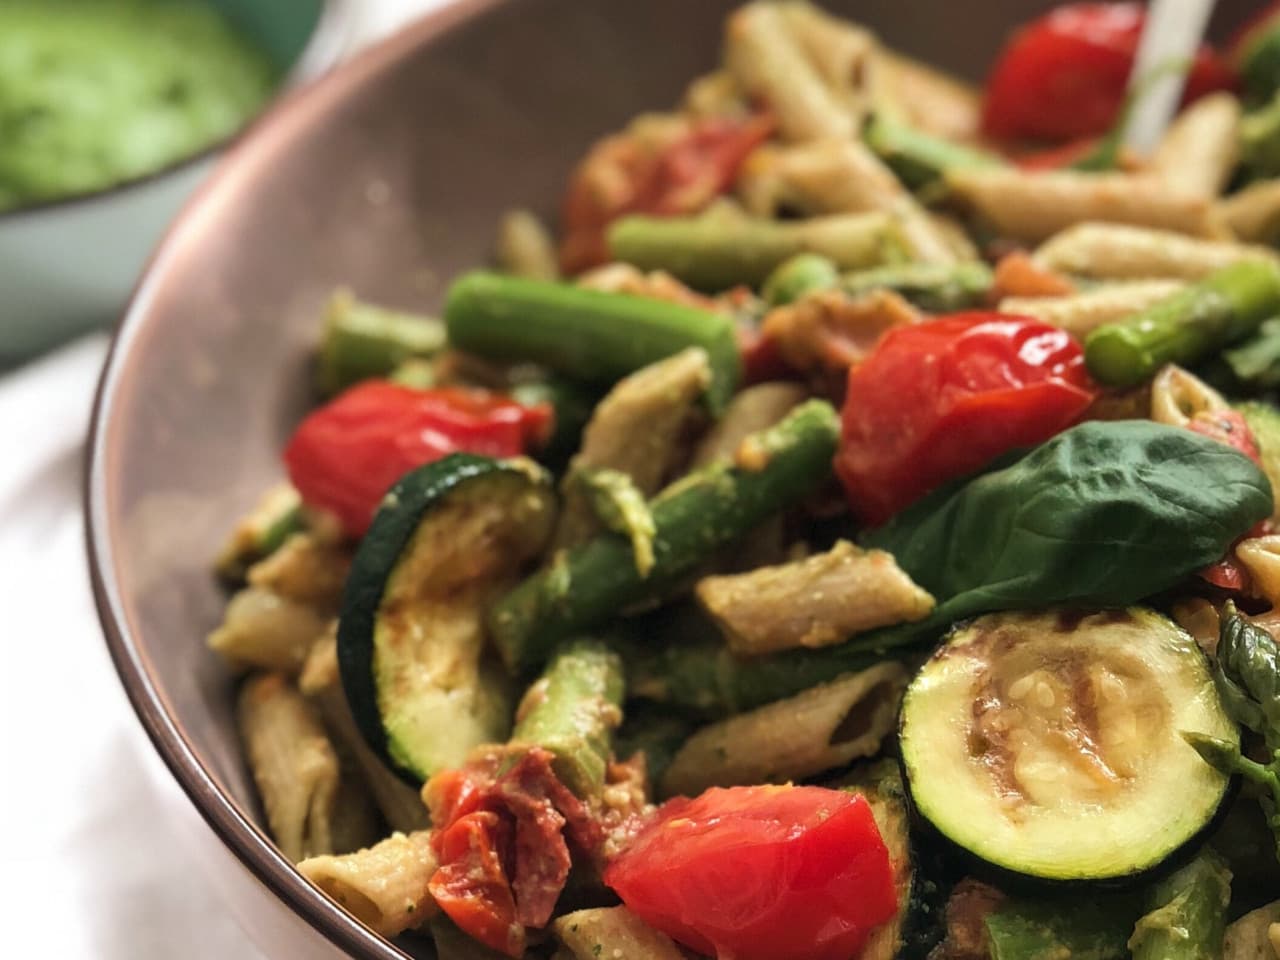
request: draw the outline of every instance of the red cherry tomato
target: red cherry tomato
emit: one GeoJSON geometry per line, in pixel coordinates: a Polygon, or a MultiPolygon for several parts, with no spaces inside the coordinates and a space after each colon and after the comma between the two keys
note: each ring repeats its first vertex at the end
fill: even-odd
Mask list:
{"type": "Polygon", "coordinates": [[[565,197],[562,215],[564,237],[560,252],[562,268],[571,275],[609,260],[605,236],[609,223],[628,212],[669,216],[698,212],[732,185],[744,158],[769,136],[776,125],[769,115],[757,115],[747,119],[709,118],[691,121],[681,133],[663,143],[647,143],[628,131],[598,142],[574,172],[565,197]]]}
{"type": "Polygon", "coordinates": [[[867,524],[878,524],[944,482],[976,470],[1008,450],[1042,442],[1076,421],[1095,397],[1079,345],[1064,331],[1033,319],[977,311],[954,315],[887,331],[864,362],[850,370],[843,414],[842,441],[834,462],[855,513],[867,524]]]}
{"type": "Polygon", "coordinates": [[[298,427],[283,454],[290,479],[307,504],[335,513],[348,534],[356,538],[365,532],[383,495],[405,472],[459,450],[501,458],[517,455],[546,438],[553,415],[549,405],[524,407],[504,396],[485,391],[456,388],[417,390],[382,381],[367,381],[353,387],[310,414],[298,427]]]}
{"type": "Polygon", "coordinates": [[[1235,410],[1225,409],[1197,413],[1191,420],[1187,427],[1192,431],[1216,440],[1246,455],[1257,464],[1261,464],[1260,449],[1254,434],[1243,416],[1235,410]]]}
{"type": "MultiPolygon", "coordinates": [[[[982,123],[984,132],[998,139],[1035,139],[1055,141],[1102,135],[1116,122],[1145,21],[1144,7],[1136,3],[1078,3],[1062,6],[1017,30],[1005,45],[990,74],[986,85],[982,123]]],[[[1206,93],[1235,86],[1234,72],[1207,46],[1200,47],[1188,76],[1184,100],[1188,102],[1206,93]]]]}
{"type": "Polygon", "coordinates": [[[891,859],[864,798],[818,787],[758,786],[708,790],[696,799],[679,798],[662,805],[656,817],[608,867],[603,879],[641,919],[700,953],[739,960],[848,960],[858,954],[872,929],[895,916],[897,904],[891,859]]]}

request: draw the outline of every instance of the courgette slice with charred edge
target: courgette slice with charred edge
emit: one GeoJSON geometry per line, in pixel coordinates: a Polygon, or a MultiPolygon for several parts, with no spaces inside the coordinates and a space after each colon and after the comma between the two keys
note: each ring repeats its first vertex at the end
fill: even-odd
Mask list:
{"type": "Polygon", "coordinates": [[[344,595],[338,630],[338,654],[343,686],[357,724],[370,745],[410,782],[421,781],[440,769],[460,765],[473,746],[505,739],[511,719],[512,699],[508,681],[497,661],[485,656],[484,608],[489,599],[510,586],[526,563],[547,544],[555,519],[555,500],[550,475],[528,459],[500,460],[458,453],[408,473],[388,492],[355,556],[344,595]]]}
{"type": "Polygon", "coordinates": [[[923,960],[942,937],[946,893],[921,861],[911,839],[909,802],[897,762],[890,759],[883,759],[844,778],[837,784],[840,788],[860,794],[867,799],[893,865],[899,908],[895,917],[872,933],[860,956],[860,960],[923,960]]]}
{"type": "Polygon", "coordinates": [[[1236,743],[1239,731],[1222,709],[1205,657],[1192,638],[1166,618],[1143,608],[1088,614],[1065,611],[988,615],[958,627],[923,667],[904,696],[900,730],[902,757],[915,810],[953,844],[1006,873],[1053,881],[1118,881],[1136,877],[1164,863],[1212,828],[1228,791],[1229,779],[1210,767],[1185,742],[1181,733],[1193,730],[1236,743]]]}

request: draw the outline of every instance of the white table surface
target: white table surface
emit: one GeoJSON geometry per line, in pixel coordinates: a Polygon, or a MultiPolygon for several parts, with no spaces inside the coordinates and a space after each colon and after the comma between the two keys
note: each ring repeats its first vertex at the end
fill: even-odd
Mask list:
{"type": "MultiPolygon", "coordinates": [[[[6,929],[0,956],[65,960],[261,960],[261,956],[223,909],[174,832],[166,805],[187,803],[176,785],[154,777],[151,750],[113,672],[92,604],[84,554],[80,492],[83,447],[93,389],[107,344],[106,334],[95,334],[0,378],[0,647],[0,771],[0,910],[6,929]]],[[[449,0],[360,0],[351,49],[390,30],[413,15],[449,0]]]]}

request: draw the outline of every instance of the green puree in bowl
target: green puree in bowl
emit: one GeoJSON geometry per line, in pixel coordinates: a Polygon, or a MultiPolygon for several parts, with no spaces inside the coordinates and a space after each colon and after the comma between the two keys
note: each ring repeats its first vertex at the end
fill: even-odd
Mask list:
{"type": "Polygon", "coordinates": [[[245,42],[215,9],[189,0],[0,0],[0,211],[102,189],[152,173],[201,151],[237,130],[258,110],[276,85],[276,71],[264,54],[245,42]]]}

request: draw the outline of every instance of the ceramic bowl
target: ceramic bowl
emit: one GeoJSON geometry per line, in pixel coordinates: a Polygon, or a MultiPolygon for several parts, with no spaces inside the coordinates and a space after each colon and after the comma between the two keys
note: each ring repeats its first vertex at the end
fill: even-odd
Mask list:
{"type": "MultiPolygon", "coordinates": [[[[95,325],[104,325],[116,320],[144,264],[168,224],[212,166],[223,144],[217,144],[201,153],[148,176],[106,190],[0,214],[0,367],[9,365],[95,325]]],[[[316,76],[335,61],[353,0],[287,0],[263,4],[249,0],[204,0],[224,11],[276,63],[288,86],[316,76]]]]}
{"type": "MultiPolygon", "coordinates": [[[[553,211],[569,170],[591,141],[640,111],[673,105],[690,78],[714,65],[728,0],[462,0],[356,58],[285,101],[236,146],[171,229],[133,297],[104,372],[94,420],[87,485],[88,536],[96,599],[114,662],[156,749],[203,819],[201,869],[222,876],[228,904],[273,956],[392,959],[430,955],[425,944],[390,944],[367,930],[305,882],[269,841],[233,728],[233,678],[203,644],[205,633],[219,621],[225,598],[210,574],[210,561],[234,520],[281,474],[280,449],[310,399],[307,364],[323,302],[340,283],[375,301],[417,309],[435,309],[449,277],[488,258],[499,214],[517,203],[553,211]]],[[[981,3],[842,0],[829,5],[870,25],[895,47],[977,79],[1011,25],[1038,10],[1029,0],[985,0],[981,3]]]]}

